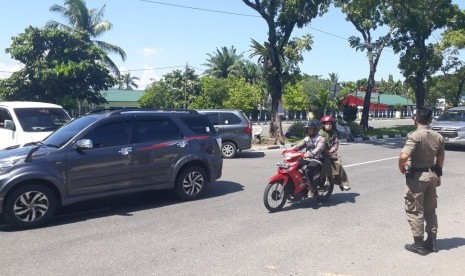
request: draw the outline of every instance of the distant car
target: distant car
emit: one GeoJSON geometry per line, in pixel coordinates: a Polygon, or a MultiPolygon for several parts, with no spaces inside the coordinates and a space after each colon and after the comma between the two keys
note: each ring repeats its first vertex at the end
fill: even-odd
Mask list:
{"type": "Polygon", "coordinates": [[[93,114],[77,118],[57,130],[40,143],[28,146],[0,151],[0,211],[8,223],[24,228],[38,226],[48,221],[58,207],[85,200],[133,192],[164,189],[174,189],[176,195],[185,200],[197,199],[204,193],[208,183],[221,177],[223,161],[220,148],[221,141],[207,117],[196,112],[179,112],[127,110],[118,110],[103,114],[93,114]]]}
{"type": "Polygon", "coordinates": [[[37,142],[42,140],[56,130],[66,123],[71,119],[67,113],[61,106],[54,104],[38,102],[18,101],[12,101],[10,102],[0,102],[0,150],[10,147],[15,146],[19,147],[29,143],[37,142]]]}
{"type": "Polygon", "coordinates": [[[440,115],[437,119],[432,122],[431,127],[434,130],[440,133],[445,139],[445,144],[456,145],[460,145],[465,146],[465,106],[450,108],[440,115]]]}
{"type": "Polygon", "coordinates": [[[216,131],[222,137],[222,156],[225,158],[231,158],[235,157],[238,151],[250,149],[252,145],[252,124],[243,111],[239,110],[213,109],[206,110],[196,110],[202,114],[206,114],[214,126],[216,131]]]}

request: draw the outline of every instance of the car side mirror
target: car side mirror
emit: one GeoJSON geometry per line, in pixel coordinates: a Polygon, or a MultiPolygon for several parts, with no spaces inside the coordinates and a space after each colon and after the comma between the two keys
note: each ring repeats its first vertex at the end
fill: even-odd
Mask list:
{"type": "Polygon", "coordinates": [[[4,120],[4,128],[6,129],[13,130],[14,132],[15,128],[15,125],[13,121],[11,120],[4,120]]]}
{"type": "Polygon", "coordinates": [[[83,149],[89,149],[93,148],[93,144],[92,140],[88,139],[80,139],[82,140],[78,140],[75,146],[75,148],[82,150],[83,149]]]}

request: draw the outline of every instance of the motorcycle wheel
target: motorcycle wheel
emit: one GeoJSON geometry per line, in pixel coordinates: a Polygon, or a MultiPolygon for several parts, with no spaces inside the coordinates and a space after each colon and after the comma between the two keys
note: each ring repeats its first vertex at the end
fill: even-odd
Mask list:
{"type": "Polygon", "coordinates": [[[275,212],[279,210],[283,207],[287,200],[289,196],[289,190],[285,189],[283,181],[275,181],[277,182],[272,182],[267,185],[265,189],[264,196],[263,198],[265,207],[271,212],[275,212]]]}
{"type": "Polygon", "coordinates": [[[321,202],[325,202],[328,201],[333,191],[334,187],[334,183],[330,182],[330,185],[327,187],[323,186],[325,185],[318,186],[317,193],[316,191],[316,196],[317,200],[321,202]]]}

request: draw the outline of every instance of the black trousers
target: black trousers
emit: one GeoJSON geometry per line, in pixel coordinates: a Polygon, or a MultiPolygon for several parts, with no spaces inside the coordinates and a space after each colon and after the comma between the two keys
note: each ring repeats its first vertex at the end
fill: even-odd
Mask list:
{"type": "Polygon", "coordinates": [[[313,189],[317,189],[318,183],[317,178],[319,177],[314,177],[321,172],[322,167],[322,163],[323,162],[318,159],[300,159],[299,162],[300,167],[305,169],[303,170],[306,174],[310,184],[313,189]]]}

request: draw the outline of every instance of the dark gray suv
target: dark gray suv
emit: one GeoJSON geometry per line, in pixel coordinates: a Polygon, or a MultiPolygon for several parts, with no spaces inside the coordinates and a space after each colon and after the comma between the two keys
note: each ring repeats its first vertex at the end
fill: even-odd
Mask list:
{"type": "Polygon", "coordinates": [[[222,142],[222,154],[224,158],[231,158],[235,157],[238,151],[250,149],[252,144],[252,124],[245,114],[240,110],[212,109],[206,110],[197,110],[199,113],[206,114],[214,126],[217,133],[221,136],[222,142]]]}
{"type": "Polygon", "coordinates": [[[190,200],[200,197],[204,193],[206,184],[221,177],[223,162],[220,149],[221,141],[207,117],[194,111],[169,112],[163,111],[131,110],[120,110],[102,114],[89,115],[75,119],[53,133],[42,142],[32,146],[0,151],[0,211],[8,223],[21,227],[35,227],[48,221],[53,215],[57,207],[89,199],[138,191],[165,189],[173,189],[181,199],[190,200]]]}

